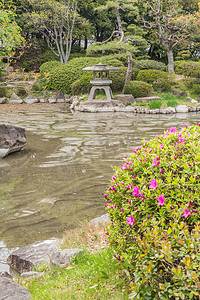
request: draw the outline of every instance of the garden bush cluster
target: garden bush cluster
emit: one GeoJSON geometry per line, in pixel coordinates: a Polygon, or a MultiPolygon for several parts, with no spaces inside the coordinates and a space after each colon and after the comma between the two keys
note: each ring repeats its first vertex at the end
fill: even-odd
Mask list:
{"type": "Polygon", "coordinates": [[[199,247],[200,235],[200,150],[200,123],[196,126],[185,125],[179,132],[174,126],[161,136],[157,136],[148,142],[143,141],[141,147],[135,149],[129,156],[125,156],[123,166],[115,169],[115,173],[105,195],[106,203],[106,209],[112,222],[106,233],[115,256],[124,266],[125,272],[132,282],[132,295],[134,299],[199,299],[200,293],[200,251],[199,247]]]}
{"type": "Polygon", "coordinates": [[[200,62],[188,61],[176,61],[174,65],[175,67],[175,73],[181,75],[192,77],[195,77],[200,78],[200,62]]]}
{"type": "Polygon", "coordinates": [[[136,98],[140,97],[144,97],[149,96],[152,92],[153,90],[152,85],[149,84],[143,81],[130,81],[130,83],[125,86],[124,93],[127,94],[131,94],[136,98]]]}

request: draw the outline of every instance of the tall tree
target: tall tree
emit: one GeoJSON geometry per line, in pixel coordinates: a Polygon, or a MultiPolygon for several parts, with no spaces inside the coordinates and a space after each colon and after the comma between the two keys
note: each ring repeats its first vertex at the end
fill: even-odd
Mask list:
{"type": "Polygon", "coordinates": [[[27,19],[30,26],[34,26],[36,30],[40,31],[46,40],[49,47],[60,59],[61,63],[67,63],[71,51],[73,39],[73,33],[75,22],[78,16],[77,9],[77,0],[29,0],[33,7],[33,11],[31,14],[27,14],[27,19]]]}
{"type": "Polygon", "coordinates": [[[142,45],[147,48],[147,44],[145,40],[141,37],[135,37],[130,35],[125,34],[125,31],[123,27],[123,23],[121,18],[120,11],[134,11],[135,15],[137,12],[137,8],[135,4],[136,1],[124,0],[107,0],[105,4],[96,8],[99,10],[105,10],[112,9],[114,10],[117,22],[117,27],[112,33],[110,37],[104,41],[95,45],[93,45],[87,50],[90,52],[100,51],[105,50],[103,51],[121,52],[125,52],[128,58],[128,65],[126,78],[125,85],[129,83],[131,78],[132,66],[132,57],[133,53],[138,53],[138,47],[137,49],[138,44],[142,45]]]}
{"type": "Polygon", "coordinates": [[[177,46],[179,44],[183,41],[188,38],[190,34],[189,34],[187,30],[189,24],[186,19],[181,19],[180,17],[182,13],[179,0],[148,0],[143,3],[144,13],[142,19],[145,28],[149,30],[150,32],[154,31],[157,35],[158,39],[160,43],[164,49],[167,55],[168,61],[168,71],[174,73],[174,50],[177,46]]]}

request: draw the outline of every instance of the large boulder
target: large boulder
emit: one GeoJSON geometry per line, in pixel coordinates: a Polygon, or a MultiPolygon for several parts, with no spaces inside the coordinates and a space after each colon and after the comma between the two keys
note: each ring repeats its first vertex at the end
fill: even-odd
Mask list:
{"type": "Polygon", "coordinates": [[[0,277],[0,299],[3,300],[24,300],[31,299],[31,295],[28,289],[19,285],[12,280],[12,279],[5,277],[0,277]]]}
{"type": "Polygon", "coordinates": [[[1,99],[0,97],[0,104],[2,104],[6,103],[6,99],[7,101],[6,97],[2,97],[1,99]]]}
{"type": "Polygon", "coordinates": [[[32,271],[37,267],[41,265],[47,264],[49,261],[49,256],[54,252],[58,250],[60,250],[60,240],[53,238],[52,239],[36,242],[35,243],[21,248],[11,253],[7,260],[7,262],[11,268],[21,274],[22,273],[32,271]]]}
{"type": "Polygon", "coordinates": [[[157,96],[152,96],[150,97],[145,97],[135,98],[136,102],[139,103],[139,102],[146,103],[153,102],[151,101],[157,100],[162,101],[163,99],[157,96]]]}
{"type": "Polygon", "coordinates": [[[21,150],[26,144],[25,128],[17,127],[12,125],[0,124],[0,157],[3,157],[13,152],[14,152],[21,150]]]}

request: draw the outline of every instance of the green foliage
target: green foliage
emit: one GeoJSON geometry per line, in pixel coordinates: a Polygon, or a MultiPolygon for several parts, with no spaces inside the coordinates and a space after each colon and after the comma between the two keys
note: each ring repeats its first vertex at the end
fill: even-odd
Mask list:
{"type": "Polygon", "coordinates": [[[154,69],[159,70],[166,71],[166,65],[164,63],[153,60],[140,60],[135,62],[135,67],[141,70],[146,69],[154,69]]]}
{"type": "Polygon", "coordinates": [[[132,68],[132,72],[131,77],[132,80],[136,80],[137,76],[139,72],[139,69],[135,68],[132,68]]]}
{"type": "Polygon", "coordinates": [[[186,61],[178,61],[176,62],[175,63],[175,73],[181,75],[192,77],[195,77],[200,78],[200,62],[186,61]]]}
{"type": "Polygon", "coordinates": [[[0,55],[1,59],[2,57],[13,56],[14,53],[12,53],[13,49],[14,49],[21,46],[24,41],[23,37],[21,35],[21,30],[20,28],[15,21],[15,15],[12,11],[6,10],[2,10],[0,7],[0,41],[1,39],[0,55]]]}
{"type": "Polygon", "coordinates": [[[178,105],[178,102],[174,99],[169,99],[167,102],[167,106],[170,107],[174,107],[178,105]]]}
{"type": "Polygon", "coordinates": [[[18,86],[16,90],[16,94],[20,97],[24,97],[28,94],[27,93],[26,89],[22,86],[18,86]]]}
{"type": "Polygon", "coordinates": [[[126,76],[126,72],[127,70],[124,66],[123,68],[119,68],[121,69],[116,71],[112,71],[108,74],[110,74],[109,77],[112,81],[111,88],[113,92],[121,92],[124,86],[126,76]]]}
{"type": "Polygon", "coordinates": [[[49,61],[47,62],[42,64],[40,68],[40,71],[41,75],[45,73],[51,72],[53,70],[60,66],[62,66],[62,64],[58,61],[49,61]]]}
{"type": "Polygon", "coordinates": [[[7,96],[7,92],[6,87],[2,86],[0,86],[0,99],[2,97],[6,97],[7,96]]]}
{"type": "Polygon", "coordinates": [[[162,101],[158,100],[154,100],[152,101],[148,104],[148,105],[150,109],[156,109],[161,107],[162,105],[162,101]]]}
{"type": "Polygon", "coordinates": [[[149,84],[143,81],[130,81],[130,83],[129,84],[125,86],[124,93],[127,94],[131,94],[136,98],[140,97],[144,97],[148,96],[152,93],[153,89],[152,90],[152,85],[149,84]]]}
{"type": "Polygon", "coordinates": [[[92,86],[90,82],[93,78],[94,77],[90,74],[88,75],[83,75],[82,77],[71,84],[71,90],[73,95],[75,95],[88,94],[92,86]]]}
{"type": "Polygon", "coordinates": [[[66,64],[61,64],[58,62],[48,62],[44,64],[40,67],[40,71],[42,75],[45,72],[50,72],[49,77],[48,83],[48,87],[49,89],[58,90],[62,91],[66,93],[70,93],[71,91],[71,84],[82,77],[82,76],[86,74],[86,72],[82,70],[84,67],[91,66],[97,64],[101,62],[105,64],[117,66],[123,66],[123,63],[120,61],[112,58],[112,56],[104,56],[100,57],[85,57],[75,58],[71,60],[66,64]]]}
{"type": "Polygon", "coordinates": [[[176,58],[177,61],[183,60],[187,60],[191,58],[191,52],[188,50],[184,50],[179,52],[178,51],[176,58]]]}
{"type": "Polygon", "coordinates": [[[152,87],[156,90],[159,90],[163,92],[170,91],[172,88],[172,84],[171,80],[164,78],[158,78],[158,79],[154,81],[152,85],[154,86],[152,87]]]}
{"type": "Polygon", "coordinates": [[[141,146],[133,151],[129,156],[125,156],[123,166],[117,168],[105,195],[106,203],[106,209],[112,222],[108,229],[107,235],[115,257],[122,263],[132,282],[132,299],[197,299],[200,295],[200,260],[199,249],[200,227],[200,200],[199,196],[200,190],[200,155],[199,150],[200,126],[190,126],[186,124],[179,132],[174,126],[161,136],[157,136],[148,142],[143,141],[141,146]]]}
{"type": "Polygon", "coordinates": [[[139,72],[136,79],[140,81],[144,81],[151,84],[155,81],[162,78],[163,79],[167,80],[168,78],[168,73],[167,73],[163,71],[154,69],[149,69],[151,70],[143,70],[139,71],[139,72]]]}

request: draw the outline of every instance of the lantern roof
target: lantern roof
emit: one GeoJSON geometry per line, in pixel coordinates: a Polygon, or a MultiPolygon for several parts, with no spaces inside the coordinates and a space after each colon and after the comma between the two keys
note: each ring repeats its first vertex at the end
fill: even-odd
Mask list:
{"type": "Polygon", "coordinates": [[[100,61],[100,63],[96,65],[83,68],[82,70],[87,71],[105,72],[115,70],[120,70],[120,68],[112,66],[108,66],[104,64],[103,65],[100,61]]]}

